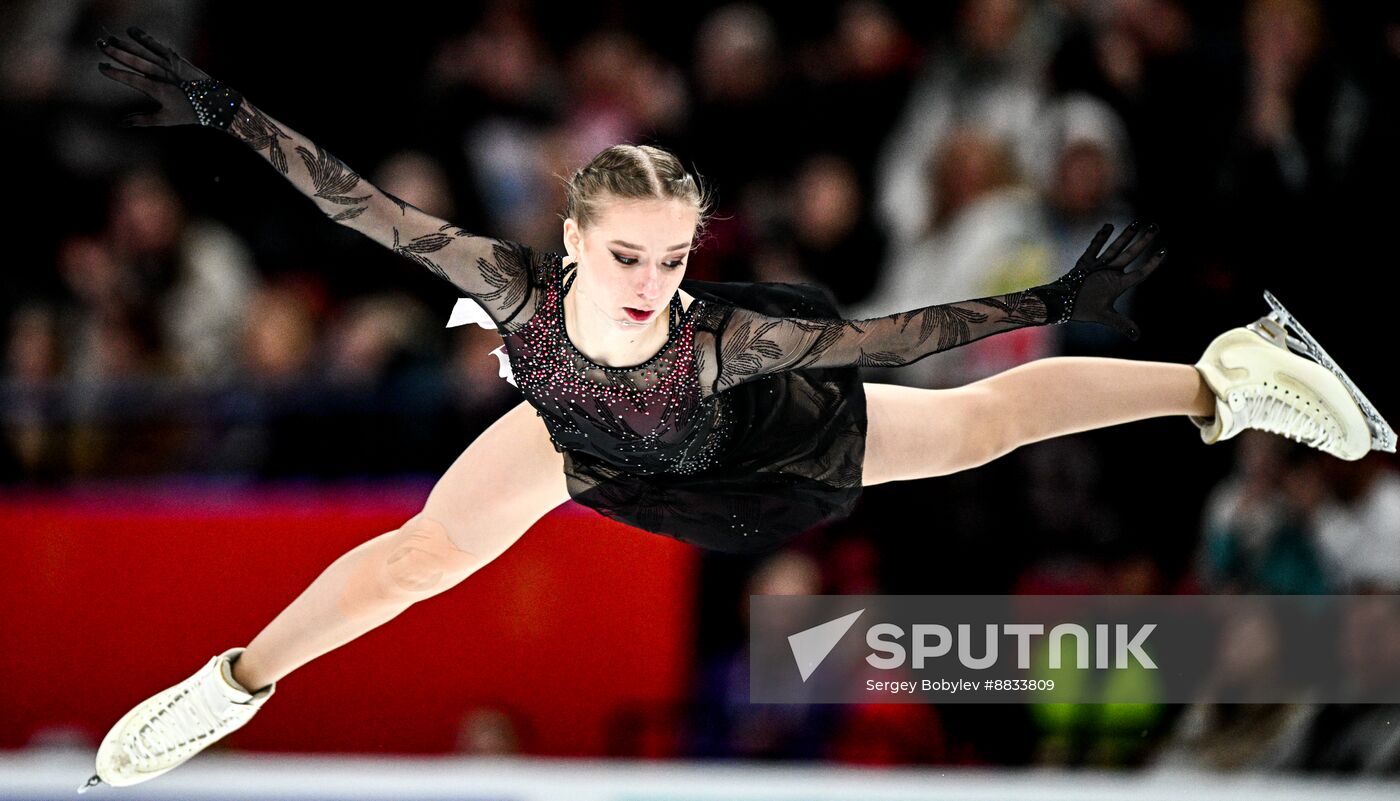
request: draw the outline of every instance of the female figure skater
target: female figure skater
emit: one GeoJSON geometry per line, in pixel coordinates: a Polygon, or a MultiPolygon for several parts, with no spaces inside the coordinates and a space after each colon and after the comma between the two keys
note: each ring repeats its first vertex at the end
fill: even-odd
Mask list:
{"type": "Polygon", "coordinates": [[[98,48],[130,71],[101,63],[102,74],[151,96],[160,108],[127,118],[135,126],[204,125],[227,132],[257,152],[330,217],[431,270],[467,295],[467,317],[500,331],[509,376],[526,399],[472,442],[433,488],[419,515],[341,556],[245,647],[226,650],[188,679],[142,703],[117,722],[98,749],[97,774],[85,784],[131,785],[159,776],[247,722],[289,672],[458,583],[505,551],[538,519],[569,498],[639,528],[717,550],[765,550],[822,521],[848,514],[865,485],[943,475],[986,463],[1023,445],[1056,436],[1158,416],[1187,414],[1209,444],[1252,427],[1284,434],[1348,460],[1393,444],[1393,434],[1340,373],[1291,352],[1267,319],[1216,338],[1196,365],[1095,358],[1045,358],[958,389],[930,390],[860,382],[858,365],[898,365],[1002,331],[1079,320],[1108,325],[1136,340],[1137,326],[1112,308],[1116,297],[1152,274],[1166,255],[1158,249],[1134,272],[1126,268],[1148,251],[1158,231],[1135,223],[1105,247],[1112,226],[1101,229],[1071,271],[1052,283],[1014,293],[917,309],[868,320],[841,320],[828,296],[811,286],[684,280],[686,262],[709,206],[701,187],[673,156],[657,148],[625,145],[605,149],[568,181],[562,256],[470,233],[375,188],[325,150],[271,117],[143,32],[132,27],[133,41],[99,39],[98,48]]]}

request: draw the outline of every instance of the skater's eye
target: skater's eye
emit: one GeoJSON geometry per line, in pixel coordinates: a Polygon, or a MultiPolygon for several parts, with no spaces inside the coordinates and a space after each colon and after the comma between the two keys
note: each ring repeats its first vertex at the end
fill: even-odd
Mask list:
{"type": "MultiPolygon", "coordinates": [[[[631,257],[627,257],[617,253],[613,252],[614,257],[618,262],[627,266],[631,266],[637,263],[638,259],[631,257]]],[[[684,259],[677,259],[668,262],[664,262],[663,265],[672,270],[677,269],[684,264],[684,259]]]]}

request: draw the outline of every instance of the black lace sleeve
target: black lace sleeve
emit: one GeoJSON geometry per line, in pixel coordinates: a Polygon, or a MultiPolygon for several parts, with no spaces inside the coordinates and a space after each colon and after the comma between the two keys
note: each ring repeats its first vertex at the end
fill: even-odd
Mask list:
{"type": "Polygon", "coordinates": [[[931,306],[872,319],[857,320],[772,317],[731,305],[722,321],[716,321],[717,335],[708,341],[714,353],[701,354],[702,378],[713,392],[720,392],[761,376],[786,370],[848,366],[897,366],[1004,331],[1048,324],[1056,302],[1042,287],[1016,293],[931,306]]]}
{"type": "Polygon", "coordinates": [[[256,151],[335,222],[355,230],[448,281],[478,303],[498,326],[508,331],[528,319],[534,281],[545,265],[535,263],[539,256],[523,244],[472,234],[457,226],[433,216],[367,182],[329,152],[267,115],[244,98],[227,132],[256,151]]]}

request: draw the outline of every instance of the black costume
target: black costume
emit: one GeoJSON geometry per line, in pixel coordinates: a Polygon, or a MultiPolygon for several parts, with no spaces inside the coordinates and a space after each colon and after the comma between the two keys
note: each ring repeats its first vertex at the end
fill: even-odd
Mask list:
{"type": "Polygon", "coordinates": [[[1136,324],[1111,309],[1115,298],[1148,275],[1165,257],[1162,250],[1133,274],[1123,271],[1155,238],[1155,225],[1138,238],[1136,222],[1104,250],[1111,226],[1102,228],[1074,269],[1050,284],[1007,295],[943,304],[861,321],[841,320],[828,293],[818,287],[786,284],[682,281],[680,287],[695,298],[685,310],[678,294],[670,299],[668,340],[658,353],[638,366],[608,367],[591,362],[568,340],[562,302],[574,274],[554,253],[539,254],[522,244],[470,234],[372,186],[327,151],[274,119],[155,40],[133,27],[130,33],[143,50],[114,38],[97,45],[135,73],[101,65],[105,75],[138,89],[162,105],[153,112],[129,115],[129,126],[200,124],[227,132],[261,155],[336,223],[352,228],[450,282],[469,296],[466,318],[500,329],[514,382],[543,420],[564,460],[571,497],[616,520],[708,548],[730,551],[766,550],[823,520],[847,515],[860,495],[866,430],[865,397],[857,366],[895,366],[1008,329],[1078,320],[1101,322],[1137,338],[1136,324]]]}
{"type": "Polygon", "coordinates": [[[562,302],[577,269],[553,253],[540,255],[518,243],[491,241],[492,253],[477,255],[475,284],[459,273],[454,282],[473,295],[460,303],[451,323],[472,322],[500,328],[504,341],[503,374],[524,393],[548,428],[556,449],[563,454],[571,498],[609,517],[703,547],[728,551],[764,551],[823,521],[848,515],[860,494],[866,429],[865,396],[857,365],[898,365],[995,332],[1047,322],[1047,306],[1032,292],[931,307],[867,321],[841,321],[827,292],[814,286],[773,283],[723,283],[683,280],[680,287],[695,298],[686,310],[678,292],[670,301],[667,342],[653,357],[635,366],[609,367],[591,361],[567,338],[562,302]],[[489,320],[462,306],[479,301],[489,320]]]}

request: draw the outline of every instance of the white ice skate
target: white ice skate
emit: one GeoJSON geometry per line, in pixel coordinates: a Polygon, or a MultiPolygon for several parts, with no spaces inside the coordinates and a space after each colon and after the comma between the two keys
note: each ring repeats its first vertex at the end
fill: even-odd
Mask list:
{"type": "Polygon", "coordinates": [[[245,648],[235,648],[213,658],[191,677],[139,704],[116,723],[101,742],[96,759],[96,774],[78,789],[79,794],[103,782],[113,786],[127,786],[150,780],[167,772],[246,723],[275,691],[275,683],[251,695],[236,684],[230,664],[245,648]]]}
{"type": "Polygon", "coordinates": [[[1344,372],[1270,292],[1263,296],[1274,311],[1248,326],[1227,331],[1212,342],[1196,366],[1216,396],[1216,415],[1212,418],[1191,417],[1208,444],[1232,437],[1248,427],[1289,437],[1347,461],[1359,459],[1371,450],[1396,451],[1396,434],[1344,372]]]}

